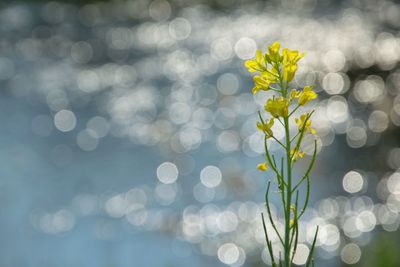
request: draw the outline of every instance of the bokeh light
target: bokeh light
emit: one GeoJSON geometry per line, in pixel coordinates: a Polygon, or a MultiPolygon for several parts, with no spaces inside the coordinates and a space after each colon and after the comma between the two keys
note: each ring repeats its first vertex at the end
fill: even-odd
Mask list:
{"type": "MultiPolygon", "coordinates": [[[[2,177],[0,181],[2,239],[7,245],[0,254],[3,264],[9,266],[31,265],[36,266],[116,265],[165,266],[161,264],[203,266],[256,266],[263,263],[270,264],[259,213],[264,212],[265,183],[274,177],[256,172],[256,165],[263,160],[263,137],[255,126],[258,111],[272,92],[251,93],[252,80],[244,71],[243,60],[253,57],[257,49],[266,50],[268,44],[279,39],[285,47],[296,48],[306,53],[299,66],[299,74],[292,86],[298,88],[312,83],[320,98],[312,102],[313,122],[318,136],[304,138],[305,163],[313,152],[313,143],[317,142],[318,159],[313,170],[310,208],[302,219],[298,247],[293,261],[299,266],[305,263],[316,227],[321,227],[316,249],[316,265],[332,266],[362,264],[368,248],[382,232],[398,233],[400,224],[400,150],[398,142],[398,128],[400,124],[400,79],[399,4],[394,1],[355,1],[344,4],[339,1],[211,1],[144,0],[79,3],[38,1],[5,3],[1,6],[0,81],[2,88],[2,177]],[[42,257],[51,247],[53,257],[42,257]],[[152,248],[157,257],[150,255],[148,248],[152,248]],[[137,258],[129,257],[133,250],[137,258]]],[[[272,204],[273,215],[282,230],[281,207],[272,204]]],[[[277,123],[273,128],[277,140],[283,137],[283,129],[277,123]]],[[[281,250],[278,237],[272,234],[271,239],[277,251],[281,250]]],[[[294,173],[298,175],[306,166],[299,162],[294,173]]],[[[269,148],[277,153],[279,147],[273,144],[269,148]]],[[[295,115],[308,111],[300,108],[295,115]]]]}

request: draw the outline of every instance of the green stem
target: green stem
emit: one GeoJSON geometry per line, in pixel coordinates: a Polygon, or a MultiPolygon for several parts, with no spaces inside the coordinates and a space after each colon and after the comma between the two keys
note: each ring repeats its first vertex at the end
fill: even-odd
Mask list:
{"type": "Polygon", "coordinates": [[[293,142],[300,133],[300,130],[291,140],[291,144],[293,142]]]}
{"type": "Polygon", "coordinates": [[[282,92],[278,89],[271,87],[269,87],[266,91],[270,90],[275,91],[279,93],[280,93],[282,92]]]}
{"type": "MultiPolygon", "coordinates": [[[[285,225],[284,246],[284,261],[285,267],[291,267],[291,262],[290,253],[291,247],[290,243],[291,231],[290,226],[291,212],[290,208],[292,200],[292,178],[291,176],[292,160],[290,152],[291,150],[290,129],[289,124],[289,116],[285,116],[283,123],[285,130],[286,148],[285,146],[287,168],[286,193],[285,225]]],[[[280,86],[282,89],[282,96],[286,98],[287,96],[287,91],[288,83],[284,84],[282,77],[280,77],[280,86]]]]}
{"type": "Polygon", "coordinates": [[[282,245],[284,244],[283,241],[283,240],[274,222],[271,211],[269,203],[269,193],[270,183],[269,181],[267,188],[265,199],[266,199],[266,205],[269,219],[272,226],[282,245]]]}
{"type": "Polygon", "coordinates": [[[298,106],[290,112],[289,117],[300,107],[300,105],[296,105],[298,106]]]}
{"type": "Polygon", "coordinates": [[[285,234],[284,257],[285,267],[291,267],[290,256],[290,224],[291,212],[290,208],[292,200],[292,194],[291,163],[291,157],[290,153],[291,147],[289,131],[289,118],[285,116],[284,120],[286,140],[287,174],[287,178],[286,185],[287,183],[286,193],[287,193],[286,197],[286,201],[287,205],[286,204],[285,219],[285,234]]]}
{"type": "Polygon", "coordinates": [[[271,136],[280,146],[281,144],[281,147],[285,148],[285,147],[275,136],[271,136]]]}

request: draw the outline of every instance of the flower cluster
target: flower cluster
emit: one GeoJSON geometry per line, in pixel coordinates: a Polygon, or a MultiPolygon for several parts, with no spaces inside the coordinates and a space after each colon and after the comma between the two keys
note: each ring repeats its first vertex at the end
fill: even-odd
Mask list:
{"type": "MultiPolygon", "coordinates": [[[[316,142],[311,160],[305,174],[296,180],[292,175],[292,170],[297,160],[302,158],[306,155],[301,149],[303,137],[307,134],[315,135],[316,131],[312,126],[311,118],[313,111],[308,112],[294,118],[297,128],[297,132],[291,136],[290,123],[298,109],[318,97],[311,86],[306,86],[301,89],[289,89],[298,68],[298,61],[304,57],[304,53],[286,48],[282,49],[278,41],[268,47],[268,51],[264,55],[261,50],[257,50],[255,58],[245,62],[245,67],[252,73],[256,73],[253,79],[254,85],[252,91],[254,95],[262,91],[273,91],[272,97],[266,100],[264,108],[270,116],[269,120],[264,119],[260,111],[257,127],[264,135],[265,161],[257,165],[257,169],[264,171],[271,170],[276,176],[276,180],[281,197],[284,212],[285,228],[284,234],[278,230],[271,214],[268,196],[270,185],[268,181],[266,196],[266,205],[270,222],[284,250],[279,253],[279,259],[275,259],[272,243],[266,230],[264,216],[262,216],[268,249],[273,266],[291,267],[297,246],[297,238],[299,231],[298,221],[303,214],[308,204],[310,183],[309,175],[316,157],[316,142]],[[269,152],[267,144],[268,140],[272,140],[278,143],[285,151],[285,156],[280,160],[269,152]],[[280,141],[274,135],[273,127],[277,122],[285,128],[285,141],[280,141]],[[307,191],[305,195],[305,202],[300,208],[299,199],[299,186],[306,181],[307,183],[307,191]]],[[[314,265],[312,256],[318,228],[305,266],[314,265]]]]}
{"type": "MultiPolygon", "coordinates": [[[[289,117],[293,112],[289,113],[289,106],[295,102],[296,106],[293,110],[297,110],[300,106],[304,106],[310,101],[318,97],[310,86],[306,86],[301,90],[292,89],[289,95],[287,88],[288,85],[293,79],[298,68],[298,61],[306,55],[298,51],[284,48],[280,54],[280,43],[276,42],[268,47],[268,52],[263,54],[261,50],[257,50],[255,59],[245,61],[245,65],[249,72],[257,72],[260,74],[253,77],[255,85],[252,90],[254,95],[260,91],[267,91],[271,90],[277,92],[279,96],[275,96],[267,100],[264,108],[272,117],[267,124],[262,120],[257,123],[257,127],[260,131],[264,132],[267,138],[273,137],[272,127],[274,124],[274,119],[284,119],[289,117]]],[[[314,135],[317,131],[311,125],[311,120],[307,118],[309,114],[303,114],[298,118],[294,118],[299,127],[299,132],[303,129],[314,135]]],[[[298,149],[294,158],[300,157],[305,154],[298,149]]],[[[257,168],[261,170],[265,170],[268,168],[257,168]]]]}

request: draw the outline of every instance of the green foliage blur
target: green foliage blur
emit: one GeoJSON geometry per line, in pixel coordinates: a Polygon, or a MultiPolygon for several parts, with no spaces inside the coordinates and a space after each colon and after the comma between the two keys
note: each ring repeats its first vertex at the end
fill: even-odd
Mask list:
{"type": "Polygon", "coordinates": [[[18,1],[4,1],[6,2],[13,3],[11,2],[20,3],[40,3],[53,2],[57,2],[68,3],[78,5],[84,5],[89,3],[108,2],[112,2],[110,1],[104,0],[106,1],[92,0],[59,0],[55,1],[47,0],[22,0],[18,1]]]}
{"type": "MultiPolygon", "coordinates": [[[[399,248],[400,232],[398,231],[394,233],[380,233],[373,242],[372,242],[362,250],[362,254],[361,261],[357,264],[351,266],[360,267],[400,267],[400,257],[399,248]]],[[[349,266],[343,263],[342,267],[349,266]]]]}

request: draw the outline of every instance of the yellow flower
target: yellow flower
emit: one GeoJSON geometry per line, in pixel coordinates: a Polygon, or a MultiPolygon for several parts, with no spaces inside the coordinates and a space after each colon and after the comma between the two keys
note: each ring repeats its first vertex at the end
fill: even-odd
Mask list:
{"type": "Polygon", "coordinates": [[[317,94],[314,92],[310,86],[306,86],[300,94],[298,102],[299,102],[299,105],[304,105],[308,103],[310,101],[316,98],[317,98],[317,94]]]}
{"type": "Polygon", "coordinates": [[[265,71],[261,73],[261,76],[254,76],[253,80],[255,84],[255,85],[252,91],[254,95],[255,94],[260,90],[267,91],[269,88],[270,84],[278,82],[277,81],[277,77],[273,72],[267,71],[265,71]]]}
{"type": "Polygon", "coordinates": [[[291,50],[286,48],[282,50],[283,54],[283,63],[286,64],[297,64],[297,63],[300,59],[304,57],[305,54],[303,53],[299,54],[299,51],[295,50],[291,50]]]}
{"type": "Polygon", "coordinates": [[[284,80],[288,82],[292,81],[298,68],[297,63],[304,55],[304,53],[298,54],[300,53],[296,50],[290,50],[286,48],[282,50],[283,54],[283,76],[284,80]]]}
{"type": "Polygon", "coordinates": [[[293,98],[298,98],[300,96],[300,92],[298,90],[294,89],[293,89],[290,94],[290,100],[295,99],[293,98]]]}
{"type": "Polygon", "coordinates": [[[266,70],[265,61],[265,59],[261,51],[262,50],[257,50],[256,53],[256,57],[253,59],[245,61],[244,65],[245,65],[249,72],[254,72],[261,71],[259,72],[266,70]]]}
{"type": "Polygon", "coordinates": [[[257,127],[259,130],[264,132],[267,136],[267,138],[272,137],[273,135],[272,129],[271,129],[274,124],[274,120],[272,117],[268,123],[257,122],[257,127]]]}
{"type": "Polygon", "coordinates": [[[265,172],[267,169],[267,165],[264,161],[264,163],[261,163],[257,165],[257,169],[265,172]]]}
{"type": "Polygon", "coordinates": [[[303,127],[304,127],[306,131],[309,131],[312,135],[316,134],[316,130],[315,129],[311,127],[312,122],[309,118],[306,123],[305,122],[305,121],[307,117],[307,114],[304,114],[299,117],[301,118],[295,118],[295,121],[298,126],[300,132],[303,127]],[[305,124],[304,126],[304,122],[305,124]]]}
{"type": "Polygon", "coordinates": [[[300,149],[292,149],[290,152],[291,157],[293,161],[295,161],[299,158],[303,158],[305,154],[304,152],[299,150],[300,149]]]}
{"type": "Polygon", "coordinates": [[[278,98],[268,99],[268,100],[265,106],[265,110],[269,112],[273,117],[286,117],[288,114],[289,101],[285,98],[284,97],[280,97],[278,98]]]}
{"type": "Polygon", "coordinates": [[[283,79],[288,82],[292,81],[294,77],[297,70],[297,64],[287,64],[289,65],[285,65],[283,71],[283,79]]]}
{"type": "Polygon", "coordinates": [[[281,59],[281,57],[279,53],[280,47],[280,42],[276,41],[273,44],[268,47],[269,54],[266,55],[266,58],[271,62],[279,62],[281,59]]]}
{"type": "Polygon", "coordinates": [[[253,79],[255,85],[252,90],[252,93],[255,94],[259,92],[260,90],[267,91],[269,88],[270,82],[266,79],[260,76],[254,76],[253,79]]]}

